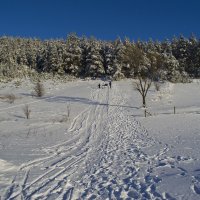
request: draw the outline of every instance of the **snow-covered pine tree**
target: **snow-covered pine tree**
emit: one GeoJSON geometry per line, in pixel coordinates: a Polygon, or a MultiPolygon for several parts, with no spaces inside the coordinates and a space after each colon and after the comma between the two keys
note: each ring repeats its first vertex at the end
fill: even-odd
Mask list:
{"type": "Polygon", "coordinates": [[[80,76],[83,77],[87,76],[86,71],[87,73],[87,66],[86,68],[87,62],[86,63],[88,51],[90,45],[88,39],[84,36],[80,38],[80,46],[82,54],[81,55],[80,73],[80,76]]]}
{"type": "Polygon", "coordinates": [[[200,76],[200,40],[198,40],[198,44],[195,52],[195,56],[194,60],[195,66],[195,76],[199,78],[200,76]]]}
{"type": "Polygon", "coordinates": [[[124,78],[124,74],[122,72],[122,67],[125,65],[123,61],[123,54],[125,47],[123,44],[123,43],[119,37],[118,39],[116,39],[113,43],[113,50],[112,61],[112,65],[113,65],[111,74],[113,78],[114,79],[116,80],[124,78]]]}
{"type": "Polygon", "coordinates": [[[172,50],[171,41],[170,43],[169,39],[165,39],[162,43],[161,41],[161,53],[172,54],[172,50]]]}
{"type": "Polygon", "coordinates": [[[148,51],[151,52],[157,52],[156,44],[151,37],[147,42],[146,44],[147,46],[148,51]]]}
{"type": "MultiPolygon", "coordinates": [[[[180,74],[186,76],[185,71],[189,73],[191,77],[200,77],[200,42],[194,36],[187,39],[182,36],[178,38],[173,38],[172,42],[168,40],[162,42],[150,40],[147,42],[138,41],[135,43],[125,39],[124,43],[119,39],[113,42],[97,40],[93,38],[88,39],[84,37],[80,38],[72,34],[67,37],[67,42],[63,40],[54,40],[42,41],[35,39],[31,39],[7,37],[0,37],[0,56],[1,74],[5,74],[7,76],[18,76],[18,72],[24,74],[23,69],[27,69],[29,68],[34,69],[40,72],[50,72],[62,74],[68,73],[77,76],[97,76],[108,75],[113,77],[116,79],[123,77],[123,76],[130,77],[137,74],[137,67],[133,67],[132,63],[136,63],[135,59],[129,60],[129,62],[124,62],[123,57],[124,52],[127,47],[133,45],[140,49],[144,54],[144,60],[150,61],[147,55],[150,51],[162,56],[166,53],[168,61],[170,58],[174,63],[174,58],[168,55],[173,55],[179,63],[178,68],[175,70],[180,72],[180,74]]],[[[148,67],[148,62],[145,63],[146,67],[148,67]]],[[[158,69],[161,69],[161,63],[158,69]]],[[[156,56],[156,60],[158,60],[158,56],[156,56]]]]}
{"type": "Polygon", "coordinates": [[[5,64],[9,63],[11,64],[15,64],[16,62],[16,53],[15,53],[17,50],[17,45],[15,41],[17,41],[13,38],[3,37],[1,38],[0,39],[0,63],[5,64]]]}
{"type": "Polygon", "coordinates": [[[200,62],[199,64],[200,59],[198,53],[198,45],[199,47],[198,43],[199,43],[195,36],[193,34],[189,39],[189,43],[187,49],[187,53],[186,64],[185,71],[192,77],[199,77],[200,75],[199,66],[200,68],[200,62]]]}
{"type": "Polygon", "coordinates": [[[59,40],[57,41],[52,42],[50,47],[49,54],[49,64],[51,71],[52,73],[53,71],[54,76],[56,73],[57,75],[59,71],[59,74],[62,66],[62,57],[60,53],[61,53],[59,48],[60,44],[60,41],[59,40]]]}
{"type": "Polygon", "coordinates": [[[186,39],[183,35],[179,35],[181,36],[177,39],[178,38],[173,38],[172,43],[172,52],[176,59],[178,60],[179,64],[179,69],[181,73],[184,72],[187,67],[187,65],[186,61],[188,57],[188,51],[187,51],[189,43],[188,39],[186,39]]]}
{"type": "Polygon", "coordinates": [[[66,67],[66,62],[65,64],[64,60],[66,53],[67,49],[66,51],[67,47],[66,49],[66,44],[64,40],[60,40],[59,42],[58,40],[57,48],[59,63],[57,67],[57,73],[60,75],[65,75],[66,73],[65,69],[66,67]]]}
{"type": "Polygon", "coordinates": [[[102,77],[100,76],[105,75],[105,71],[103,65],[103,60],[100,53],[101,49],[101,47],[100,42],[93,38],[92,37],[89,41],[89,45],[87,50],[86,61],[86,76],[95,77],[102,77]]]}
{"type": "Polygon", "coordinates": [[[28,64],[26,56],[26,45],[25,47],[26,40],[20,39],[22,38],[17,38],[16,43],[17,41],[17,51],[18,49],[17,54],[17,64],[22,66],[23,65],[29,66],[28,65],[28,64]]]}
{"type": "Polygon", "coordinates": [[[17,74],[18,67],[17,64],[16,60],[17,60],[16,52],[18,51],[17,46],[16,40],[14,38],[10,37],[1,37],[0,40],[0,72],[1,76],[7,77],[11,77],[14,78],[17,74]]]}
{"type": "Polygon", "coordinates": [[[67,36],[66,44],[66,47],[64,57],[65,68],[64,69],[66,73],[76,76],[80,75],[81,71],[81,62],[82,50],[80,46],[80,40],[77,36],[77,35],[73,33],[67,36]]]}
{"type": "Polygon", "coordinates": [[[155,48],[155,51],[159,53],[163,52],[162,51],[162,46],[160,41],[156,40],[154,44],[155,48]]]}
{"type": "Polygon", "coordinates": [[[106,77],[107,76],[111,76],[109,75],[113,74],[113,47],[112,43],[107,42],[103,42],[101,43],[101,47],[100,54],[101,52],[102,61],[106,77]]]}
{"type": "Polygon", "coordinates": [[[50,71],[48,69],[48,53],[47,46],[47,42],[44,42],[40,47],[37,52],[36,59],[36,66],[37,66],[36,68],[39,73],[42,72],[46,72],[50,71]]]}
{"type": "Polygon", "coordinates": [[[25,45],[26,45],[25,50],[26,48],[26,54],[27,66],[32,69],[35,69],[36,65],[36,59],[37,51],[35,47],[33,45],[32,41],[29,39],[28,39],[25,45]]]}
{"type": "Polygon", "coordinates": [[[164,67],[165,71],[163,70],[161,75],[163,79],[170,80],[168,81],[175,82],[187,82],[188,80],[187,73],[183,72],[180,72],[180,66],[178,60],[171,54],[162,54],[165,56],[163,57],[164,63],[164,67]]]}

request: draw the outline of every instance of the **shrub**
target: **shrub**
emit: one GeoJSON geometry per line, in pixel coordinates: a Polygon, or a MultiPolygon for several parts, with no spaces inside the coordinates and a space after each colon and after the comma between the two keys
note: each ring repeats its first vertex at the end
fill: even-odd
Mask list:
{"type": "Polygon", "coordinates": [[[6,94],[5,97],[6,101],[10,103],[10,104],[14,103],[15,99],[16,101],[16,96],[15,95],[11,93],[12,94],[6,94]]]}
{"type": "Polygon", "coordinates": [[[35,84],[34,91],[35,96],[40,97],[44,96],[45,92],[45,90],[43,84],[39,81],[35,84]]]}

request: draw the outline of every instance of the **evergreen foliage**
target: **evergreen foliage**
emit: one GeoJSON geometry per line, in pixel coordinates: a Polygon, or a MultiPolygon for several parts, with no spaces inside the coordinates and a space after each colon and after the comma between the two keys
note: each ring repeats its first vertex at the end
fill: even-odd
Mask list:
{"type": "Polygon", "coordinates": [[[103,41],[93,38],[79,37],[73,33],[67,36],[66,40],[48,40],[44,41],[37,39],[31,39],[7,37],[0,37],[0,78],[7,77],[11,78],[27,76],[33,73],[49,73],[53,75],[69,75],[77,77],[97,77],[108,76],[114,79],[118,79],[126,77],[136,77],[147,70],[146,76],[154,81],[157,81],[161,79],[166,79],[174,82],[187,81],[188,77],[195,78],[200,78],[200,40],[193,35],[189,38],[185,38],[184,36],[174,37],[171,41],[167,39],[161,42],[150,40],[146,42],[140,41],[133,42],[126,38],[124,41],[119,38],[114,41],[103,41]]]}

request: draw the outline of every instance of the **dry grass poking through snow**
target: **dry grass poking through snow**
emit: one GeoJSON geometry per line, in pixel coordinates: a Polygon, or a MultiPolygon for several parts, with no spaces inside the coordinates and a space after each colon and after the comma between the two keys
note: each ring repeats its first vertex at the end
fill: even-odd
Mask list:
{"type": "Polygon", "coordinates": [[[10,93],[11,94],[6,94],[2,96],[0,96],[0,100],[1,99],[11,104],[14,103],[17,98],[14,94],[10,93]]]}

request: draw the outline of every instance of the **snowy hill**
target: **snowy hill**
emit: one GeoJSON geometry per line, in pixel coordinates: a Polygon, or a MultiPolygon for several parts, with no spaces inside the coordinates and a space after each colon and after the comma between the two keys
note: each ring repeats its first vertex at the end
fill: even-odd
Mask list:
{"type": "Polygon", "coordinates": [[[80,81],[65,83],[54,83],[49,81],[45,83],[46,95],[41,98],[31,97],[32,84],[27,81],[17,88],[12,83],[5,85],[1,84],[1,95],[12,93],[18,97],[12,105],[2,99],[0,103],[0,199],[123,199],[200,199],[200,157],[199,152],[200,130],[200,103],[199,99],[200,93],[198,82],[187,84],[179,84],[163,83],[160,92],[151,87],[147,100],[148,112],[152,115],[145,118],[144,111],[141,107],[141,100],[139,94],[134,89],[130,80],[114,82],[111,89],[107,87],[99,90],[98,85],[99,81],[80,81]],[[30,105],[30,119],[26,119],[23,111],[24,104],[30,105]],[[176,115],[172,113],[176,105],[176,115]]]}

